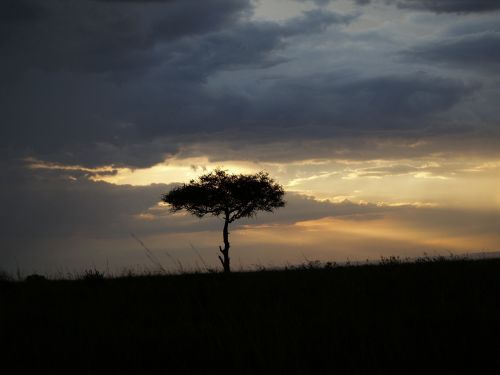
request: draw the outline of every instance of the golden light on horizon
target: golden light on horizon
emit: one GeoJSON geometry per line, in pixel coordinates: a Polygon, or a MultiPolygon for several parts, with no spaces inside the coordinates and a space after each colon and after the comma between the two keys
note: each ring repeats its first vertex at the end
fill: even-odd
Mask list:
{"type": "Polygon", "coordinates": [[[221,168],[233,173],[254,173],[263,169],[284,186],[286,191],[307,195],[321,201],[341,202],[346,199],[356,203],[367,202],[392,206],[405,205],[412,205],[421,207],[444,206],[478,208],[500,208],[500,161],[479,159],[471,160],[462,158],[426,160],[367,160],[363,161],[347,160],[306,160],[287,163],[273,163],[232,160],[214,162],[206,157],[168,158],[163,162],[147,168],[125,168],[110,166],[93,168],[44,162],[36,159],[26,160],[30,169],[53,169],[68,172],[77,171],[87,173],[92,181],[99,181],[117,185],[145,186],[157,183],[185,183],[217,168],[221,168]]]}
{"type": "Polygon", "coordinates": [[[342,257],[361,260],[366,258],[378,259],[382,256],[386,256],[402,254],[406,256],[422,256],[426,253],[436,253],[448,255],[452,252],[456,254],[498,250],[498,245],[500,241],[500,234],[472,234],[460,233],[460,227],[450,232],[449,228],[445,228],[431,224],[423,226],[406,219],[388,216],[377,219],[360,221],[337,218],[326,218],[304,221],[292,225],[264,226],[249,227],[235,230],[233,236],[238,245],[253,248],[264,245],[269,246],[289,247],[316,254],[323,259],[342,259],[342,257]]]}

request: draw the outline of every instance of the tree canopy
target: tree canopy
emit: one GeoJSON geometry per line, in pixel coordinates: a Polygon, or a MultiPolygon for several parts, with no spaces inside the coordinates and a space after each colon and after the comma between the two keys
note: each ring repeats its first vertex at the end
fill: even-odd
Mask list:
{"type": "Polygon", "coordinates": [[[264,172],[248,175],[243,174],[231,175],[219,169],[199,177],[197,181],[191,179],[190,183],[175,188],[162,196],[162,200],[170,205],[171,211],[176,212],[184,209],[198,217],[203,217],[207,215],[219,216],[223,215],[230,223],[240,218],[253,216],[259,211],[271,212],[276,208],[283,207],[285,203],[283,199],[284,189],[264,172]]]}

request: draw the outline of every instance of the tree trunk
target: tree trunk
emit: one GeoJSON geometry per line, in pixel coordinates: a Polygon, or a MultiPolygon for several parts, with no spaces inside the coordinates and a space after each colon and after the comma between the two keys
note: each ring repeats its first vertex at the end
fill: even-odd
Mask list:
{"type": "Polygon", "coordinates": [[[226,215],[223,232],[224,249],[222,249],[219,245],[219,249],[223,256],[223,257],[219,256],[219,260],[220,260],[223,267],[225,273],[229,273],[230,271],[230,263],[229,254],[228,256],[230,246],[229,241],[229,234],[228,230],[229,220],[227,216],[226,215]]]}

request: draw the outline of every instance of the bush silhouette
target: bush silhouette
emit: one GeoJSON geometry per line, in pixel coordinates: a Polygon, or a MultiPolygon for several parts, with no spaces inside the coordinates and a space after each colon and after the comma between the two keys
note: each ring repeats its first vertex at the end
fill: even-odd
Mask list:
{"type": "Polygon", "coordinates": [[[47,279],[45,276],[37,274],[30,274],[32,275],[28,275],[25,279],[26,282],[33,283],[38,283],[47,281],[47,279]]]}
{"type": "Polygon", "coordinates": [[[83,275],[81,276],[81,280],[91,283],[102,283],[104,280],[104,274],[100,272],[96,269],[90,269],[85,271],[83,275]]]}

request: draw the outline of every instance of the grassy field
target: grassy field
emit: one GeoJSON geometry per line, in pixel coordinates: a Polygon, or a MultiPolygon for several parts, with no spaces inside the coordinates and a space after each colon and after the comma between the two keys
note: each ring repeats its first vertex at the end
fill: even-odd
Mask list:
{"type": "Polygon", "coordinates": [[[415,373],[418,369],[426,372],[456,373],[465,369],[474,374],[498,373],[500,350],[500,259],[480,260],[440,260],[405,263],[386,261],[378,265],[350,266],[305,266],[292,269],[224,274],[198,274],[118,277],[109,279],[92,274],[81,280],[54,280],[0,281],[1,361],[6,373],[95,373],[187,373],[204,374],[210,371],[239,374],[284,373],[314,374],[329,373],[415,373]]]}

